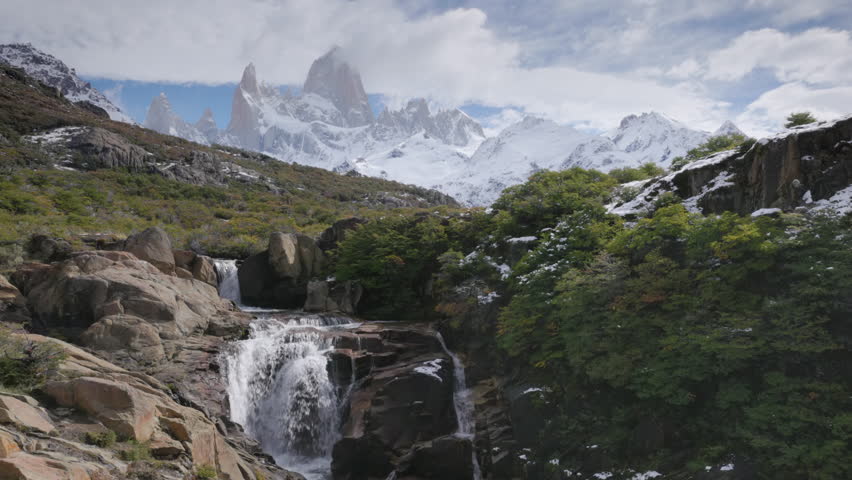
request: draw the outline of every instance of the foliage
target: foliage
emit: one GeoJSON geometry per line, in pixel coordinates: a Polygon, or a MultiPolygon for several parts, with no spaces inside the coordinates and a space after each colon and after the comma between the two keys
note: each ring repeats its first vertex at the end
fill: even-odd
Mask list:
{"type": "Polygon", "coordinates": [[[3,388],[29,391],[43,384],[51,373],[55,372],[66,356],[64,349],[52,342],[36,342],[28,339],[23,335],[12,334],[6,327],[0,326],[0,384],[3,388]]]}
{"type": "Polygon", "coordinates": [[[808,124],[817,122],[817,120],[810,112],[804,111],[802,112],[795,112],[790,114],[786,119],[785,128],[790,128],[794,127],[808,124]]]}
{"type": "Polygon", "coordinates": [[[147,442],[140,442],[136,440],[130,440],[124,448],[119,453],[122,460],[132,462],[150,460],[153,458],[149,446],[147,442]]]}
{"type": "Polygon", "coordinates": [[[85,443],[103,448],[107,448],[112,446],[116,443],[117,437],[116,433],[110,430],[105,432],[86,432],[84,439],[85,443]]]}
{"type": "Polygon", "coordinates": [[[203,479],[214,479],[218,478],[218,473],[217,469],[213,466],[209,465],[202,465],[195,468],[195,478],[200,480],[203,479]]]}
{"type": "Polygon", "coordinates": [[[754,141],[742,135],[736,134],[722,135],[711,137],[700,145],[688,151],[685,157],[677,157],[671,161],[671,170],[675,171],[680,169],[684,166],[697,160],[719,152],[736,149],[745,144],[751,145],[754,141]]]}
{"type": "Polygon", "coordinates": [[[544,171],[533,174],[526,183],[507,188],[492,207],[499,212],[495,219],[498,236],[519,236],[535,234],[542,229],[556,224],[559,218],[577,211],[598,207],[604,203],[617,183],[615,179],[598,171],[575,168],[557,172],[544,171]]]}
{"type": "Polygon", "coordinates": [[[566,247],[542,244],[516,267],[513,298],[501,315],[500,344],[511,354],[524,359],[532,367],[546,370],[553,401],[559,412],[542,435],[549,440],[541,455],[558,455],[582,464],[585,444],[601,444],[613,468],[672,462],[672,455],[655,456],[666,449],[686,450],[696,466],[725,461],[732,455],[751,458],[762,475],[780,479],[850,477],[852,469],[845,459],[852,453],[850,349],[848,343],[850,309],[848,292],[852,286],[852,241],[849,218],[782,219],[740,217],[731,213],[706,218],[689,213],[679,204],[662,207],[634,227],[601,236],[589,231],[596,223],[579,223],[566,247]],[[523,265],[538,256],[569,260],[567,266],[550,270],[546,281],[525,277],[523,265]],[[666,430],[665,444],[648,451],[636,447],[635,432],[650,423],[666,430]],[[571,246],[589,246],[577,253],[571,246]]]}
{"type": "Polygon", "coordinates": [[[652,162],[647,162],[639,167],[633,168],[629,167],[625,167],[611,170],[608,174],[620,184],[643,180],[659,176],[665,174],[665,169],[652,162]]]}

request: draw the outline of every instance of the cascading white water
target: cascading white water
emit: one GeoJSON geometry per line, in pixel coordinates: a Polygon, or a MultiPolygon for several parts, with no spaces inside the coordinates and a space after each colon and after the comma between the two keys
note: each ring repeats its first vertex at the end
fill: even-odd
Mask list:
{"type": "MultiPolygon", "coordinates": [[[[473,442],[475,434],[475,414],[472,390],[467,387],[464,366],[459,357],[448,349],[442,336],[439,331],[436,336],[445,352],[452,360],[454,368],[454,406],[458,424],[458,430],[456,434],[461,437],[468,438],[473,442]]],[[[474,480],[481,480],[481,470],[476,453],[475,447],[472,456],[472,461],[474,473],[474,480]]]]}
{"type": "Polygon", "coordinates": [[[339,437],[340,405],[343,400],[328,375],[326,353],[333,348],[333,337],[327,331],[347,322],[349,319],[304,315],[286,320],[262,317],[252,323],[249,338],[235,343],[225,362],[232,420],[242,425],[248,434],[260,442],[265,451],[273,456],[280,465],[299,472],[311,480],[329,478],[331,449],[339,437]]]}
{"type": "Polygon", "coordinates": [[[238,274],[238,269],[235,260],[216,259],[214,262],[219,281],[219,295],[224,298],[234,301],[237,305],[241,305],[241,295],[238,274]]]}

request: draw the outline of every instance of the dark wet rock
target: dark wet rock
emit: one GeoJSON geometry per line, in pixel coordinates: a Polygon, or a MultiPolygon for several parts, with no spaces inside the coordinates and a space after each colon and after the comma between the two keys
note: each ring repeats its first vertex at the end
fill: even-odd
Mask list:
{"type": "Polygon", "coordinates": [[[336,249],[340,242],[344,241],[348,232],[367,222],[367,220],[357,217],[351,217],[333,222],[332,226],[323,231],[317,239],[317,245],[324,251],[336,249]]]}
{"type": "Polygon", "coordinates": [[[307,297],[303,309],[307,311],[330,312],[338,312],[351,315],[356,313],[358,304],[363,294],[363,288],[357,282],[349,281],[339,282],[318,280],[308,282],[306,293],[307,297]]]}
{"type": "Polygon", "coordinates": [[[31,259],[41,262],[47,263],[65,260],[70,256],[72,249],[70,243],[63,239],[54,238],[44,235],[34,235],[28,242],[26,246],[27,253],[31,259]]]}
{"type": "Polygon", "coordinates": [[[787,133],[759,141],[746,152],[734,151],[717,154],[689,165],[679,171],[657,180],[647,182],[636,200],[619,208],[616,212],[628,215],[642,214],[662,193],[671,192],[683,199],[692,199],[696,207],[706,214],[728,211],[745,214],[766,208],[778,208],[787,212],[829,198],[852,183],[852,117],[833,122],[806,126],[787,133]]]}

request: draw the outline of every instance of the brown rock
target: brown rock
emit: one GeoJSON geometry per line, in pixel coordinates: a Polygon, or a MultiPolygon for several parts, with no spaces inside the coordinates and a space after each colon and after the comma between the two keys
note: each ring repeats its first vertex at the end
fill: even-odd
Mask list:
{"type": "Polygon", "coordinates": [[[141,232],[130,236],[126,241],[125,246],[125,250],[133,254],[140,259],[147,261],[155,266],[166,274],[173,274],[175,267],[175,258],[171,246],[171,242],[166,232],[161,227],[151,227],[141,232]]]}
{"type": "Polygon", "coordinates": [[[80,340],[83,345],[93,349],[101,351],[126,354],[138,362],[150,364],[159,362],[165,358],[165,352],[157,328],[151,324],[135,316],[122,314],[117,314],[102,318],[87,329],[82,335],[80,340]]]}
{"type": "Polygon", "coordinates": [[[75,465],[25,453],[19,452],[7,458],[0,459],[0,478],[19,480],[92,480],[85,468],[75,465]]]}
{"type": "Polygon", "coordinates": [[[274,233],[270,236],[268,249],[269,253],[269,261],[279,278],[288,278],[306,280],[321,273],[325,260],[323,253],[312,238],[301,234],[287,233],[274,233]]]}
{"type": "Polygon", "coordinates": [[[0,458],[7,458],[12,455],[16,453],[21,451],[19,446],[13,437],[9,433],[0,431],[0,458]]]}
{"type": "Polygon", "coordinates": [[[211,258],[203,255],[197,255],[192,265],[192,276],[196,279],[218,288],[218,279],[215,268],[215,264],[211,258]]]}
{"type": "Polygon", "coordinates": [[[195,261],[196,255],[194,252],[187,250],[173,250],[173,253],[176,266],[188,270],[190,270],[194,261],[195,261]]]}
{"type": "Polygon", "coordinates": [[[187,279],[192,279],[194,278],[191,272],[190,271],[180,267],[176,267],[175,270],[175,274],[178,278],[187,279]]]}
{"type": "Polygon", "coordinates": [[[46,413],[40,409],[10,396],[0,395],[0,423],[10,423],[20,427],[37,430],[43,433],[49,433],[55,429],[53,425],[50,421],[46,413]]]}
{"type": "Polygon", "coordinates": [[[150,439],[157,424],[156,398],[127,384],[101,378],[87,377],[81,377],[73,379],[49,382],[44,388],[46,394],[56,401],[60,406],[77,408],[96,418],[108,428],[119,434],[141,441],[146,441],[150,439]]]}

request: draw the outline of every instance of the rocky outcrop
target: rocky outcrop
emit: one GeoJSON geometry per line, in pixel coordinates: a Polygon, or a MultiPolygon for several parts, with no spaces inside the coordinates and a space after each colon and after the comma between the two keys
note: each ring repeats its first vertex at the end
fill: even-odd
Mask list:
{"type": "Polygon", "coordinates": [[[203,255],[199,255],[187,250],[174,250],[173,253],[175,260],[175,267],[184,271],[192,278],[205,282],[214,287],[218,287],[218,279],[213,260],[209,257],[203,255]]]}
{"type": "Polygon", "coordinates": [[[60,332],[70,339],[127,368],[142,368],[163,381],[172,384],[175,392],[188,404],[194,405],[213,416],[224,415],[224,390],[218,374],[217,353],[227,339],[241,335],[247,326],[251,316],[235,310],[231,302],[220,298],[215,287],[198,280],[181,278],[163,273],[148,262],[138,259],[130,253],[114,251],[77,252],[67,261],[51,265],[26,264],[13,273],[13,280],[26,292],[28,305],[33,317],[32,328],[38,331],[60,332]]]}
{"type": "Polygon", "coordinates": [[[396,470],[398,478],[470,479],[470,439],[447,439],[457,428],[453,399],[453,363],[443,350],[434,333],[425,327],[410,324],[397,326],[366,324],[358,329],[339,336],[335,341],[336,350],[332,353],[329,365],[333,377],[343,389],[351,382],[358,382],[351,393],[347,420],[342,430],[343,438],[334,446],[332,467],[334,478],[356,480],[376,477],[384,478],[396,470]]]}
{"type": "Polygon", "coordinates": [[[28,340],[34,342],[52,342],[63,349],[67,356],[58,369],[39,390],[39,397],[50,401],[43,405],[30,397],[15,398],[0,394],[0,423],[7,423],[6,429],[0,428],[0,478],[45,479],[90,479],[137,478],[134,472],[145,464],[121,457],[118,453],[131,446],[127,439],[146,445],[151,455],[162,462],[147,464],[148,478],[189,478],[198,467],[215,469],[219,478],[234,480],[256,480],[260,479],[297,480],[300,476],[283,470],[253,455],[225,437],[215,422],[198,410],[175,402],[164,384],[145,374],[130,372],[64,342],[36,335],[28,335],[28,340]],[[99,447],[83,443],[84,433],[105,433],[116,432],[119,443],[114,446],[99,447]]]}
{"type": "Polygon", "coordinates": [[[325,256],[313,239],[305,235],[290,233],[273,233],[270,237],[268,245],[269,261],[279,278],[284,279],[292,279],[296,281],[304,281],[321,273],[325,262],[325,256]]]}
{"type": "Polygon", "coordinates": [[[29,320],[29,312],[26,305],[26,300],[19,290],[7,280],[4,276],[0,275],[0,322],[7,323],[16,323],[20,324],[29,320]]]}
{"type": "Polygon", "coordinates": [[[635,215],[652,210],[655,200],[668,191],[683,199],[686,206],[694,211],[708,214],[729,211],[746,214],[762,209],[773,208],[790,211],[798,207],[818,207],[852,183],[852,118],[844,118],[836,121],[804,126],[776,136],[760,140],[746,151],[731,151],[719,153],[695,162],[667,176],[646,182],[635,199],[612,207],[611,212],[623,215],[635,215]]]}
{"type": "Polygon", "coordinates": [[[72,136],[68,142],[68,148],[82,154],[71,158],[74,167],[87,170],[104,169],[127,169],[131,171],[141,171],[145,166],[149,154],[142,148],[129,142],[126,138],[112,132],[99,128],[81,129],[79,133],[72,136]]]}
{"type": "MultiPolygon", "coordinates": [[[[238,274],[243,302],[249,305],[278,308],[302,308],[308,297],[308,283],[314,278],[322,274],[325,263],[325,255],[312,238],[301,234],[287,233],[273,233],[270,237],[267,250],[246,259],[239,267],[238,274]]],[[[316,304],[325,303],[325,299],[315,301],[316,304]]]]}
{"type": "Polygon", "coordinates": [[[130,236],[126,240],[124,250],[131,253],[141,260],[145,260],[159,269],[165,274],[175,274],[175,259],[172,249],[171,241],[168,235],[162,228],[156,227],[151,227],[141,232],[130,236]]]}
{"type": "Polygon", "coordinates": [[[68,258],[73,250],[69,242],[63,239],[49,237],[45,235],[35,235],[27,242],[26,249],[29,258],[38,261],[47,263],[64,260],[68,258]]]}

